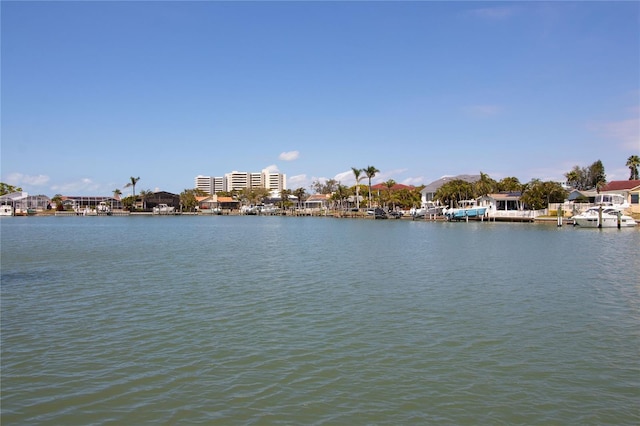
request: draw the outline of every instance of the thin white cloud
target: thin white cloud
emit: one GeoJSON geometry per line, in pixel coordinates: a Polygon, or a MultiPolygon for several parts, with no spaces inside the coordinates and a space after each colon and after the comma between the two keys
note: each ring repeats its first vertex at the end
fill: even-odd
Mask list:
{"type": "Polygon", "coordinates": [[[264,168],[263,170],[267,170],[270,173],[279,173],[279,169],[277,165],[273,164],[264,168]]]}
{"type": "Polygon", "coordinates": [[[424,185],[428,184],[425,182],[425,178],[423,176],[419,176],[417,177],[411,177],[403,179],[400,183],[406,185],[417,186],[424,185]]]}
{"type": "Polygon", "coordinates": [[[299,158],[299,151],[290,151],[288,152],[283,152],[279,155],[279,159],[283,161],[291,161],[295,160],[299,158]]]}
{"type": "Polygon", "coordinates": [[[287,187],[290,189],[294,189],[299,188],[301,187],[306,189],[310,186],[311,182],[310,183],[308,179],[306,174],[302,174],[293,176],[287,178],[287,187]]]}
{"type": "Polygon", "coordinates": [[[343,185],[354,185],[355,183],[355,177],[352,170],[342,172],[335,175],[334,178],[338,182],[343,185]]]}
{"type": "Polygon", "coordinates": [[[16,186],[22,186],[26,185],[35,186],[39,186],[46,185],[50,180],[49,176],[43,175],[39,175],[35,176],[27,175],[20,173],[11,173],[6,177],[7,183],[16,186]]]}
{"type": "MultiPolygon", "coordinates": [[[[402,169],[396,169],[377,173],[372,180],[372,184],[375,183],[385,182],[392,179],[399,183],[398,180],[397,175],[401,175],[408,170],[404,168],[402,169]]],[[[365,179],[368,184],[368,178],[365,177],[365,179]]]]}
{"type": "Polygon", "coordinates": [[[596,133],[605,138],[619,143],[621,148],[625,150],[629,150],[637,152],[640,148],[640,118],[631,118],[631,119],[601,123],[590,124],[589,128],[596,133]]]}
{"type": "Polygon", "coordinates": [[[514,14],[515,10],[513,7],[488,7],[486,8],[482,8],[474,9],[469,12],[472,16],[477,17],[482,19],[493,20],[502,20],[510,18],[514,14]]]}
{"type": "Polygon", "coordinates": [[[51,186],[51,190],[64,195],[73,195],[81,193],[83,194],[88,193],[97,193],[101,190],[101,186],[88,178],[83,178],[79,180],[79,181],[53,185],[51,186]]]}
{"type": "Polygon", "coordinates": [[[468,113],[475,117],[482,118],[486,118],[496,116],[502,112],[502,107],[497,105],[485,104],[479,105],[474,105],[464,108],[468,113]]]}

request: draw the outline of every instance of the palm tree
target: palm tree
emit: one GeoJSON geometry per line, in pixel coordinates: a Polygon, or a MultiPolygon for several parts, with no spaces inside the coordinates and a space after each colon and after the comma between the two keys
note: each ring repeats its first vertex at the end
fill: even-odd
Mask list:
{"type": "Polygon", "coordinates": [[[392,199],[391,190],[396,184],[396,181],[392,179],[387,180],[389,181],[384,182],[384,185],[387,189],[387,197],[388,199],[387,204],[388,208],[391,204],[392,199]]]}
{"type": "Polygon", "coordinates": [[[355,177],[356,185],[356,207],[359,211],[359,183],[361,179],[361,174],[363,171],[363,169],[359,169],[352,166],[352,170],[355,177]]]}
{"type": "Polygon", "coordinates": [[[124,188],[133,187],[132,194],[135,203],[135,187],[136,183],[140,180],[140,177],[132,177],[134,176],[130,177],[130,182],[125,185],[124,188]]]}
{"type": "Polygon", "coordinates": [[[368,208],[371,208],[371,182],[372,178],[376,175],[376,173],[380,172],[378,169],[373,166],[368,166],[363,170],[368,179],[369,197],[368,204],[368,208]]]}
{"type": "Polygon", "coordinates": [[[497,186],[498,191],[504,191],[513,192],[522,190],[522,185],[516,177],[505,177],[498,182],[498,188],[497,186]]]}
{"type": "Polygon", "coordinates": [[[629,180],[636,180],[640,179],[638,167],[640,166],[640,156],[636,155],[631,155],[627,160],[626,165],[630,170],[630,175],[629,180]]]}
{"type": "Polygon", "coordinates": [[[474,183],[474,188],[477,196],[483,196],[493,192],[497,190],[498,185],[496,181],[490,178],[486,173],[480,172],[480,180],[474,183]]]}
{"type": "Polygon", "coordinates": [[[294,194],[297,198],[298,202],[298,208],[301,208],[301,203],[303,202],[306,195],[306,191],[303,187],[299,187],[293,191],[293,196],[294,194]]]}
{"type": "Polygon", "coordinates": [[[347,197],[348,192],[348,188],[345,186],[338,183],[336,188],[334,192],[332,193],[331,198],[331,199],[334,203],[334,209],[336,204],[339,206],[338,208],[342,209],[344,199],[347,197]]]}
{"type": "Polygon", "coordinates": [[[153,195],[153,192],[150,190],[141,190],[139,194],[142,200],[143,206],[143,210],[146,210],[146,199],[152,195],[153,195]]]}
{"type": "Polygon", "coordinates": [[[63,202],[62,195],[60,194],[56,194],[50,199],[55,203],[56,207],[57,212],[58,211],[62,211],[63,209],[63,202]]]}
{"type": "MultiPolygon", "coordinates": [[[[122,193],[120,189],[117,188],[112,191],[113,193],[113,198],[119,200],[122,193]]],[[[113,200],[112,199],[111,206],[112,211],[114,208],[113,204],[113,200]]]]}
{"type": "Polygon", "coordinates": [[[280,191],[281,201],[281,207],[284,214],[285,209],[289,202],[288,200],[291,195],[292,195],[292,191],[288,189],[284,189],[280,191]]]}

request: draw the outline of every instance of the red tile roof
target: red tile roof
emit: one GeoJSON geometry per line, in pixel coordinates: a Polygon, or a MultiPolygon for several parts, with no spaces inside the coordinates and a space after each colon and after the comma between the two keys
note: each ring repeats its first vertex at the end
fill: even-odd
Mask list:
{"type": "MultiPolygon", "coordinates": [[[[400,184],[396,184],[390,188],[392,189],[390,190],[395,191],[405,189],[411,190],[415,188],[416,187],[408,185],[400,184]]],[[[371,186],[372,190],[388,190],[387,186],[383,183],[381,183],[371,186]]]]}
{"type": "Polygon", "coordinates": [[[621,180],[617,181],[611,181],[600,190],[602,191],[611,191],[628,190],[640,186],[640,180],[621,180]]]}

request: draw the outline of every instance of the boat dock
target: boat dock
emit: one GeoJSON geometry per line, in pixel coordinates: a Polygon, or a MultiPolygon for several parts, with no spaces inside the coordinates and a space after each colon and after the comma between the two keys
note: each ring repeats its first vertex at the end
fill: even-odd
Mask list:
{"type": "Polygon", "coordinates": [[[96,212],[94,209],[89,211],[56,211],[55,214],[56,217],[61,216],[129,216],[131,212],[122,210],[116,210],[108,213],[100,212],[96,212]]]}

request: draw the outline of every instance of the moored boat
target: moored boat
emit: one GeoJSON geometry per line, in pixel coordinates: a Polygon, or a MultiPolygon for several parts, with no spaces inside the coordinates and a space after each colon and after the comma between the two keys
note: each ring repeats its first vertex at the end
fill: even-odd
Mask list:
{"type": "Polygon", "coordinates": [[[621,209],[613,207],[596,206],[588,209],[583,213],[573,216],[574,225],[589,228],[615,228],[632,227],[636,226],[636,221],[630,216],[623,213],[621,209]]]}
{"type": "Polygon", "coordinates": [[[152,213],[155,215],[172,215],[176,214],[175,207],[171,206],[169,206],[166,204],[158,204],[158,206],[154,207],[153,206],[152,213]]]}
{"type": "Polygon", "coordinates": [[[613,228],[634,227],[637,223],[632,217],[624,213],[624,209],[628,208],[629,205],[621,194],[597,194],[595,201],[596,205],[589,208],[585,211],[572,217],[574,226],[579,226],[587,228],[613,228]]]}
{"type": "Polygon", "coordinates": [[[487,206],[477,206],[476,200],[463,200],[458,203],[462,207],[452,208],[446,208],[443,210],[443,214],[447,220],[460,220],[470,218],[478,218],[484,216],[487,210],[487,206]]]}
{"type": "Polygon", "coordinates": [[[4,205],[0,205],[0,216],[13,216],[13,208],[12,206],[7,204],[2,204],[4,205]]]}

